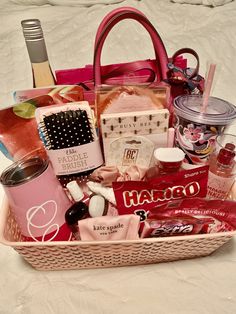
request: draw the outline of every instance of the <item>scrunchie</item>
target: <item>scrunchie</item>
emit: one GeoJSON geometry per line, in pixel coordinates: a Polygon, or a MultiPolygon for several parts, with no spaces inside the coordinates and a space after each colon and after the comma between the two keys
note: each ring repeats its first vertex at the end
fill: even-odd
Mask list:
{"type": "Polygon", "coordinates": [[[136,165],[131,165],[131,166],[127,168],[125,172],[120,172],[118,168],[115,166],[103,166],[95,170],[90,176],[90,180],[95,181],[100,183],[104,186],[106,187],[110,187],[112,186],[112,182],[119,181],[141,181],[145,179],[145,177],[147,169],[145,168],[139,167],[136,165]]]}

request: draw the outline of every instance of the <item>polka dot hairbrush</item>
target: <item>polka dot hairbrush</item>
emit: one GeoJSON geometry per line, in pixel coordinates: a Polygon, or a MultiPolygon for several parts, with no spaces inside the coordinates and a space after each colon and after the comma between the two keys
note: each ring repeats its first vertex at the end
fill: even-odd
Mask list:
{"type": "Polygon", "coordinates": [[[80,173],[97,168],[103,163],[103,159],[101,151],[100,144],[96,131],[93,113],[88,103],[84,101],[61,105],[57,105],[46,107],[36,108],[36,120],[38,124],[39,134],[44,144],[47,153],[53,165],[56,175],[67,175],[80,173]]]}
{"type": "Polygon", "coordinates": [[[60,112],[49,115],[44,116],[43,120],[40,125],[41,136],[43,132],[44,141],[46,149],[57,149],[68,148],[83,145],[94,141],[94,133],[91,126],[90,119],[88,115],[86,110],[77,109],[77,110],[60,111],[60,112]]]}

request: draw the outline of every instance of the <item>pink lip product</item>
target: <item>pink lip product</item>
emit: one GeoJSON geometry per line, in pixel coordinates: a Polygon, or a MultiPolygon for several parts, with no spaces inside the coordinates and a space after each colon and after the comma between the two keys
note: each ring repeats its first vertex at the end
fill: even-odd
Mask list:
{"type": "Polygon", "coordinates": [[[185,154],[181,149],[177,148],[157,148],[154,152],[154,156],[156,161],[157,161],[159,167],[160,175],[162,175],[177,172],[179,171],[183,161],[185,157],[185,154]]]}
{"type": "Polygon", "coordinates": [[[154,167],[150,167],[147,172],[146,175],[146,179],[150,179],[164,175],[178,172],[181,169],[182,163],[185,157],[185,153],[180,149],[176,147],[168,147],[164,148],[159,148],[155,149],[154,153],[154,157],[156,165],[154,167]]]}

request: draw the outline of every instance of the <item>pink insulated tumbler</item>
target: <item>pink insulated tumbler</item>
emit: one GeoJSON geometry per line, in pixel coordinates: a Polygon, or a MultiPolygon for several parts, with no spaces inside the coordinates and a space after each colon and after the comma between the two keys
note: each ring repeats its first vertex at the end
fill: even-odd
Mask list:
{"type": "Polygon", "coordinates": [[[70,230],[65,222],[65,212],[71,205],[70,201],[55,175],[49,161],[36,156],[16,162],[3,171],[0,179],[3,186],[9,202],[10,208],[14,215],[25,241],[63,241],[70,240],[71,234],[70,230]]]}

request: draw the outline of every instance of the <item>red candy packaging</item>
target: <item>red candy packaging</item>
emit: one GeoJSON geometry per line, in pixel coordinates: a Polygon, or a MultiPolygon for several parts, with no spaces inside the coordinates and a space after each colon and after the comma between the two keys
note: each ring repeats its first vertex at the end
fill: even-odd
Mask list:
{"type": "Polygon", "coordinates": [[[149,219],[146,219],[142,228],[141,238],[152,237],[176,236],[183,235],[188,235],[197,234],[201,232],[201,230],[208,228],[209,224],[213,223],[215,221],[211,218],[198,218],[187,215],[181,214],[183,215],[174,215],[170,217],[163,215],[158,214],[149,219]]]}
{"type": "Polygon", "coordinates": [[[181,171],[177,173],[160,177],[147,181],[135,181],[113,182],[113,189],[114,191],[119,215],[128,214],[137,214],[141,216],[141,221],[146,219],[149,211],[156,207],[162,206],[171,200],[175,200],[193,197],[205,197],[207,192],[208,166],[204,166],[193,169],[181,171]]]}
{"type": "Polygon", "coordinates": [[[141,237],[157,237],[161,236],[184,235],[212,233],[231,231],[236,230],[236,202],[232,201],[214,199],[216,200],[211,200],[203,198],[190,198],[175,201],[171,201],[161,206],[152,208],[148,213],[148,219],[145,220],[141,230],[141,237]]]}

